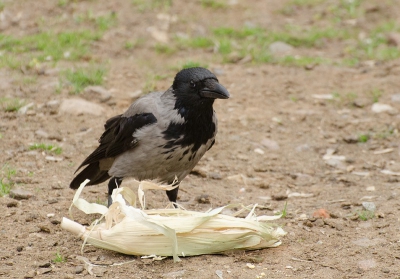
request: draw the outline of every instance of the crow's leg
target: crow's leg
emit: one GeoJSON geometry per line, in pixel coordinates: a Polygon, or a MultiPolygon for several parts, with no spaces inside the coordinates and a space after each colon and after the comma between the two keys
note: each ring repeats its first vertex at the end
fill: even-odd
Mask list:
{"type": "Polygon", "coordinates": [[[108,186],[108,207],[110,207],[112,203],[112,199],[111,197],[113,190],[121,186],[122,180],[123,178],[116,177],[112,177],[109,181],[108,186]]]}
{"type": "MultiPolygon", "coordinates": [[[[178,185],[175,189],[168,191],[166,191],[166,193],[168,197],[169,201],[173,202],[175,207],[177,208],[177,206],[175,204],[177,199],[179,187],[179,183],[181,182],[178,181],[176,182],[171,186],[175,186],[178,185]]],[[[169,182],[169,184],[172,184],[172,182],[169,182]]]]}

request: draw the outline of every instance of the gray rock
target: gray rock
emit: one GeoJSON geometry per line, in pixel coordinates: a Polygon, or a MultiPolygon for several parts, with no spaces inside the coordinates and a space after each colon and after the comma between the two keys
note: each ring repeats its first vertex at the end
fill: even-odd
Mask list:
{"type": "Polygon", "coordinates": [[[376,210],[376,205],[372,202],[362,202],[362,206],[363,206],[365,210],[373,212],[376,210]]]}
{"type": "Polygon", "coordinates": [[[400,94],[395,94],[391,96],[391,101],[394,102],[400,102],[400,94]]]}
{"type": "Polygon", "coordinates": [[[101,106],[97,104],[78,98],[74,98],[70,99],[67,99],[63,100],[60,106],[59,111],[60,113],[65,114],[79,115],[88,114],[98,116],[102,115],[105,113],[105,109],[101,106]]]}
{"type": "Polygon", "coordinates": [[[374,268],[377,266],[377,262],[373,259],[369,259],[365,260],[362,260],[358,262],[358,267],[361,269],[366,270],[374,268]]]}
{"type": "Polygon", "coordinates": [[[28,199],[34,196],[32,192],[19,188],[13,188],[15,189],[11,189],[9,195],[11,197],[18,200],[28,199]]]}
{"type": "Polygon", "coordinates": [[[101,102],[105,102],[109,100],[112,96],[110,92],[106,89],[104,87],[98,86],[89,86],[84,89],[84,96],[91,99],[94,98],[98,99],[101,102]]]}
{"type": "Polygon", "coordinates": [[[35,131],[35,135],[39,138],[43,138],[45,139],[49,138],[49,134],[43,130],[41,129],[35,131]]]}
{"type": "Polygon", "coordinates": [[[270,139],[263,139],[261,142],[262,145],[268,149],[272,150],[276,150],[280,149],[280,148],[279,144],[275,141],[270,139]]]}
{"type": "Polygon", "coordinates": [[[294,48],[294,47],[286,43],[279,41],[275,42],[274,41],[271,45],[270,43],[269,49],[272,55],[277,56],[284,56],[293,54],[294,48]]]}

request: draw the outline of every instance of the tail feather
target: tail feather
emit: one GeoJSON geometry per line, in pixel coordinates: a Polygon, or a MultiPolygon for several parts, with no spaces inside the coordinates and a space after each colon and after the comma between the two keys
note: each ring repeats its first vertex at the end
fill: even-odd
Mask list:
{"type": "Polygon", "coordinates": [[[78,189],[81,183],[88,179],[91,181],[86,185],[95,185],[103,182],[110,178],[110,177],[107,170],[100,170],[99,166],[99,162],[95,162],[95,163],[90,164],[85,168],[74,178],[70,184],[70,188],[74,189],[78,189]]]}

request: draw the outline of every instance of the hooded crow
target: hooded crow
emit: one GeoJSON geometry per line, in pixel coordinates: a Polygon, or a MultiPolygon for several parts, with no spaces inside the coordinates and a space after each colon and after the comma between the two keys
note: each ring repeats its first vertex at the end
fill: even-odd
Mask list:
{"type": "Polygon", "coordinates": [[[154,179],[160,182],[172,184],[177,177],[177,188],[167,192],[168,199],[176,204],[179,184],[189,173],[203,156],[214,144],[217,131],[217,118],[213,107],[214,99],[226,99],[230,96],[228,91],[219,82],[216,76],[205,68],[196,67],[194,68],[184,69],[177,73],[172,86],[164,92],[152,92],[140,98],[130,106],[124,114],[114,116],[105,122],[105,130],[99,140],[99,145],[82,163],[76,171],[86,166],[70,183],[70,188],[77,189],[85,179],[90,179],[89,185],[95,185],[103,182],[110,178],[108,185],[108,205],[112,204],[111,195],[114,189],[121,185],[123,178],[133,177],[138,180],[154,179]]]}

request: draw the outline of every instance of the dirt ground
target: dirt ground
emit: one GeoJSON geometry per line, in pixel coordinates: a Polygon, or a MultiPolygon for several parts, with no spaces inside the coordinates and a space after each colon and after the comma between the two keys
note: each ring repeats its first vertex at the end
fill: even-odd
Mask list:
{"type": "MultiPolygon", "coordinates": [[[[400,126],[400,62],[399,58],[386,60],[363,58],[355,65],[349,66],[342,63],[313,64],[304,66],[254,62],[244,58],[228,63],[210,48],[179,48],[172,53],[160,53],[154,50],[165,33],[172,42],[174,34],[207,35],[213,27],[226,26],[240,29],[245,23],[271,30],[280,30],[288,24],[310,27],[326,26],[331,7],[343,5],[344,1],[189,1],[138,1],[118,0],[34,1],[1,1],[4,5],[1,20],[2,34],[22,37],[45,30],[54,32],[94,28],[91,20],[78,21],[76,16],[90,12],[95,16],[115,12],[117,19],[102,35],[101,39],[91,43],[88,54],[78,61],[44,62],[45,72],[38,73],[31,69],[0,68],[0,96],[23,99],[26,104],[33,103],[26,111],[12,112],[0,111],[0,160],[3,183],[10,182],[14,189],[25,189],[33,196],[18,201],[7,194],[0,199],[0,278],[92,278],[78,256],[84,256],[97,266],[92,269],[96,276],[110,278],[400,278],[400,228],[399,224],[400,164],[399,130],[400,126]],[[178,202],[188,209],[202,211],[231,203],[258,204],[265,206],[257,213],[272,215],[282,210],[287,202],[287,216],[278,222],[287,233],[280,247],[256,251],[182,258],[181,262],[175,264],[171,258],[155,261],[86,246],[81,255],[81,240],[59,228],[62,217],[67,216],[74,192],[68,186],[78,165],[96,146],[105,121],[110,117],[123,112],[144,87],[159,90],[168,89],[178,69],[188,61],[199,61],[218,74],[219,81],[230,91],[232,98],[214,103],[219,121],[219,130],[216,143],[190,175],[182,182],[178,202]],[[66,69],[84,67],[93,63],[102,64],[108,69],[103,86],[112,96],[105,102],[86,93],[71,96],[69,87],[60,86],[61,72],[66,69]],[[104,111],[97,115],[85,114],[73,115],[60,109],[62,101],[79,97],[101,106],[104,111]],[[49,151],[31,150],[29,146],[35,143],[49,144],[63,148],[60,154],[49,151]],[[324,209],[331,215],[327,218],[312,217],[318,209],[324,209]],[[375,112],[376,103],[391,105],[386,112],[375,112]],[[209,195],[209,204],[199,203],[197,197],[203,194],[209,195]],[[10,167],[17,172],[8,179],[5,174],[10,167]],[[162,35],[154,35],[149,27],[158,28],[162,35]],[[128,41],[141,43],[132,47],[124,47],[128,41]],[[239,175],[245,176],[245,181],[234,179],[239,175]],[[211,3],[228,3],[220,7],[211,3]],[[26,77],[35,80],[28,83],[26,77]]],[[[355,19],[362,37],[384,20],[391,20],[400,27],[400,9],[395,1],[372,1],[359,1],[366,12],[355,19]]],[[[345,51],[354,39],[331,39],[318,46],[295,47],[296,55],[321,55],[337,62],[349,54],[345,51]]],[[[85,189],[85,197],[92,202],[106,203],[106,183],[85,189]]],[[[150,192],[147,198],[149,208],[164,208],[167,204],[166,194],[150,192]]],[[[76,212],[74,216],[82,225],[92,223],[93,217],[76,212]]]]}

